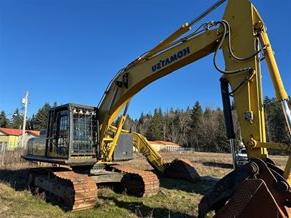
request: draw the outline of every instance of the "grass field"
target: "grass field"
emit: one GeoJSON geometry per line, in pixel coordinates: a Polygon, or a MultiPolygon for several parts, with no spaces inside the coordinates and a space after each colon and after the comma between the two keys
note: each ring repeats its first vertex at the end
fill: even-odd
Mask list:
{"type": "MultiPolygon", "coordinates": [[[[76,212],[65,212],[55,205],[43,201],[31,195],[26,188],[27,174],[26,165],[15,167],[9,166],[5,168],[0,168],[0,217],[100,217],[179,217],[197,217],[197,206],[204,193],[215,184],[216,180],[231,171],[231,156],[227,154],[194,152],[176,153],[169,152],[161,154],[166,160],[171,161],[176,157],[188,159],[192,162],[203,179],[195,184],[184,181],[165,178],[160,179],[161,187],[160,192],[156,195],[151,197],[139,198],[115,193],[111,190],[106,188],[99,189],[98,198],[95,208],[84,211],[76,212]]],[[[125,163],[138,168],[148,170],[150,166],[142,156],[138,155],[135,159],[125,163]]],[[[279,166],[283,166],[286,161],[285,157],[275,156],[271,157],[279,166]]]]}

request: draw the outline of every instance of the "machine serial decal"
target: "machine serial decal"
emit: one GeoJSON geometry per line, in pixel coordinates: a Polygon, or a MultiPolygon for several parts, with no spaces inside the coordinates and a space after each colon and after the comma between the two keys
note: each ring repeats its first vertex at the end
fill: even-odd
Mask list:
{"type": "Polygon", "coordinates": [[[158,63],[152,66],[152,72],[154,72],[161,69],[162,68],[182,58],[188,55],[189,53],[190,55],[190,48],[188,47],[185,48],[179,51],[173,55],[169,57],[168,57],[165,59],[160,60],[158,63]]]}

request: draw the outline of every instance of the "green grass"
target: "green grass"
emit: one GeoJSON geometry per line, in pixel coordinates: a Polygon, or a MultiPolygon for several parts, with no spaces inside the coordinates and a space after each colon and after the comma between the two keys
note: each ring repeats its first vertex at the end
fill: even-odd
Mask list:
{"type": "Polygon", "coordinates": [[[25,174],[23,169],[18,170],[10,170],[2,171],[3,180],[5,176],[6,181],[1,183],[0,184],[0,205],[2,206],[0,210],[0,217],[40,217],[38,216],[47,217],[127,217],[192,217],[197,215],[197,206],[204,193],[215,183],[212,181],[201,181],[194,184],[189,182],[166,178],[160,178],[161,187],[159,193],[155,196],[140,198],[122,194],[118,194],[107,188],[98,189],[98,199],[95,208],[84,211],[74,212],[65,212],[57,206],[43,201],[34,196],[31,195],[29,191],[25,189],[25,174]]]}
{"type": "Polygon", "coordinates": [[[59,208],[42,201],[33,197],[27,190],[21,191],[16,191],[11,187],[7,184],[0,183],[0,205],[1,203],[0,216],[3,217],[35,217],[39,216],[40,211],[43,217],[50,217],[54,216],[61,217],[63,212],[59,208]]]}
{"type": "Polygon", "coordinates": [[[109,189],[104,188],[99,190],[97,202],[95,208],[84,211],[74,212],[65,212],[57,206],[45,202],[31,195],[28,190],[16,191],[8,184],[2,183],[0,185],[0,202],[1,206],[0,213],[0,217],[38,217],[40,216],[45,217],[115,217],[185,217],[197,215],[197,206],[202,195],[209,187],[202,182],[198,182],[196,185],[186,182],[179,182],[180,186],[177,186],[177,180],[166,179],[161,179],[161,190],[157,195],[150,197],[139,198],[116,193],[109,189]]]}
{"type": "MultiPolygon", "coordinates": [[[[10,168],[6,169],[0,169],[0,217],[27,217],[31,218],[38,217],[51,217],[55,218],[62,217],[100,217],[104,218],[127,217],[197,217],[198,213],[197,209],[200,200],[207,191],[216,183],[213,177],[217,178],[221,177],[231,171],[231,156],[225,154],[197,153],[186,153],[178,154],[168,153],[162,154],[167,160],[171,160],[178,156],[181,158],[189,159],[202,177],[201,181],[194,183],[166,178],[160,178],[160,184],[161,188],[157,195],[150,197],[139,198],[122,194],[118,194],[107,188],[98,189],[98,200],[95,207],[92,209],[76,212],[65,212],[56,205],[42,201],[31,195],[26,188],[27,174],[27,170],[10,168]]],[[[129,162],[133,166],[137,166],[142,169],[148,169],[149,165],[142,156],[129,162]]],[[[281,158],[275,157],[276,161],[283,163],[286,158],[281,158]]]]}

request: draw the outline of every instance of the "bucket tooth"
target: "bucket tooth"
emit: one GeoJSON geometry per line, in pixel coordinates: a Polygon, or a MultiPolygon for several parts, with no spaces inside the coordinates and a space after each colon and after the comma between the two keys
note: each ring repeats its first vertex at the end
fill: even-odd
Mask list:
{"type": "Polygon", "coordinates": [[[166,164],[165,166],[165,170],[164,172],[165,176],[172,178],[186,180],[190,182],[195,182],[199,180],[200,180],[200,176],[190,161],[183,159],[176,159],[171,162],[166,164]]]}

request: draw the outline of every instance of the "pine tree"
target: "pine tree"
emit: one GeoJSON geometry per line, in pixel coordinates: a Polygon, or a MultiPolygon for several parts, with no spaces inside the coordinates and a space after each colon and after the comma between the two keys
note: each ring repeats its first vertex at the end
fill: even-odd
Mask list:
{"type": "Polygon", "coordinates": [[[194,106],[191,111],[191,128],[194,130],[198,128],[201,124],[203,115],[203,111],[201,106],[199,102],[197,100],[194,106]]]}
{"type": "Polygon", "coordinates": [[[20,129],[21,129],[23,122],[23,116],[24,115],[20,114],[19,109],[16,109],[12,117],[11,128],[20,129]]]}
{"type": "Polygon", "coordinates": [[[5,112],[3,111],[1,111],[0,116],[0,127],[8,127],[9,121],[6,116],[5,112]]]}
{"type": "Polygon", "coordinates": [[[45,103],[38,111],[35,115],[34,114],[31,121],[33,129],[38,130],[44,129],[47,128],[48,118],[49,111],[51,107],[48,103],[45,103]]]}
{"type": "Polygon", "coordinates": [[[189,142],[190,146],[195,148],[197,151],[199,145],[201,136],[200,132],[202,123],[203,115],[203,111],[199,101],[196,101],[190,113],[190,117],[191,119],[190,124],[190,128],[188,134],[189,142]]]}
{"type": "Polygon", "coordinates": [[[215,139],[214,146],[216,147],[215,150],[215,151],[230,152],[230,148],[228,140],[226,136],[226,130],[224,120],[224,116],[222,111],[219,107],[215,112],[216,116],[216,128],[214,129],[215,133],[215,139]]]}
{"type": "Polygon", "coordinates": [[[288,143],[289,141],[289,137],[285,119],[284,115],[281,108],[280,104],[274,99],[265,98],[265,109],[266,119],[268,138],[269,141],[278,142],[288,143]]]}
{"type": "Polygon", "coordinates": [[[150,139],[151,140],[159,140],[163,139],[163,130],[162,113],[161,108],[156,109],[154,110],[154,114],[151,120],[150,121],[149,125],[146,132],[146,137],[150,139]]]}

